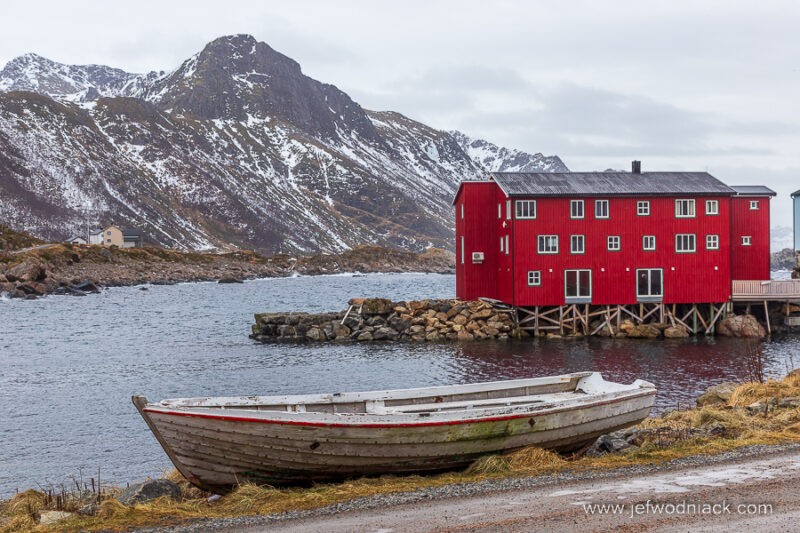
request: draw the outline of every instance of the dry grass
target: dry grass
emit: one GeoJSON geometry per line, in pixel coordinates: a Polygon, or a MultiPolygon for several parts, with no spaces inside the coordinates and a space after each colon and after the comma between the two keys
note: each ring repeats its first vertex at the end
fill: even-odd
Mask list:
{"type": "Polygon", "coordinates": [[[800,441],[800,409],[791,407],[773,409],[766,412],[749,411],[743,407],[759,401],[800,395],[800,376],[789,376],[783,380],[757,384],[744,384],[735,391],[728,405],[714,406],[670,412],[656,418],[649,418],[640,425],[641,445],[626,452],[595,457],[564,457],[552,452],[534,448],[523,449],[510,454],[483,457],[465,471],[437,475],[366,478],[305,488],[275,488],[244,484],[215,502],[207,501],[208,494],[190,485],[175,471],[164,475],[181,486],[182,496],[180,503],[164,498],[128,507],[109,497],[101,503],[98,514],[92,517],[76,516],[58,523],[58,527],[48,528],[35,523],[46,503],[43,493],[30,490],[0,504],[0,531],[84,531],[103,530],[122,531],[135,527],[168,525],[191,519],[279,513],[286,511],[312,509],[361,497],[505,477],[544,475],[558,472],[609,469],[641,464],[660,463],[691,455],[719,453],[754,444],[774,444],[800,441]]]}

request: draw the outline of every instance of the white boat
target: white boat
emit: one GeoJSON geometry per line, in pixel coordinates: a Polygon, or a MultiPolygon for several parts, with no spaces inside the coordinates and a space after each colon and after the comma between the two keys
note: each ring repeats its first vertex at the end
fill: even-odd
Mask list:
{"type": "Polygon", "coordinates": [[[557,376],[473,384],[384,391],[282,396],[217,397],[170,399],[151,404],[142,396],[133,396],[133,402],[177,469],[194,485],[210,491],[223,492],[240,483],[283,484],[318,482],[366,475],[423,473],[464,467],[483,455],[507,452],[532,445],[564,452],[579,449],[603,434],[634,425],[648,416],[656,395],[655,385],[639,379],[628,385],[605,381],[598,372],[582,372],[557,376]]]}

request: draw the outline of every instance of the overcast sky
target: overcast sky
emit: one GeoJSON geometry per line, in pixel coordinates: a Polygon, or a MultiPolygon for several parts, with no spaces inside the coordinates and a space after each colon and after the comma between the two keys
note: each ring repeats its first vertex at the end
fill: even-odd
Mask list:
{"type": "Polygon", "coordinates": [[[149,1],[117,3],[72,0],[68,2],[4,2],[0,23],[0,64],[29,51],[61,62],[106,64],[132,71],[171,70],[217,36],[246,32],[299,62],[307,75],[338,86],[367,109],[395,110],[440,129],[458,129],[505,146],[560,156],[571,170],[629,169],[631,159],[642,159],[644,170],[707,170],[728,184],[766,184],[778,192],[772,226],[791,226],[789,193],[800,188],[800,3],[793,1],[498,1],[300,1],[149,1]]]}

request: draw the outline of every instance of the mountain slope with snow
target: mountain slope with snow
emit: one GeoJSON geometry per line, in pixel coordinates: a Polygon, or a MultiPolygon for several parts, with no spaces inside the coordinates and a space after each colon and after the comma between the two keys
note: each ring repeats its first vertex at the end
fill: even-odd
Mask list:
{"type": "Polygon", "coordinates": [[[480,179],[488,169],[565,170],[559,159],[504,149],[483,141],[471,140],[465,151],[464,136],[436,130],[397,113],[366,111],[338,88],[306,77],[297,63],[245,34],[218,38],[170,73],[131,74],[111,67],[62,65],[31,54],[12,60],[0,73],[0,221],[52,240],[84,232],[87,225],[115,223],[140,228],[150,242],[186,249],[253,248],[266,253],[338,251],[365,243],[419,250],[431,245],[452,249],[453,217],[450,201],[461,179],[480,179]],[[478,156],[474,143],[493,156],[478,156]]]}

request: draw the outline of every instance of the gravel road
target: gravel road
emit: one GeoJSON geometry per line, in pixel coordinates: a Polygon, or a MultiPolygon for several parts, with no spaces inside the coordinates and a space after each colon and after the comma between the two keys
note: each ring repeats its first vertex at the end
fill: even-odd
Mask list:
{"type": "Polygon", "coordinates": [[[363,498],[317,510],[276,515],[201,521],[179,527],[146,530],[153,532],[229,531],[243,533],[280,532],[347,532],[530,531],[566,532],[579,531],[716,531],[745,530],[749,533],[798,530],[800,522],[800,445],[785,446],[755,446],[716,456],[698,456],[677,460],[665,465],[645,465],[610,471],[498,480],[448,486],[406,493],[363,498]]]}

